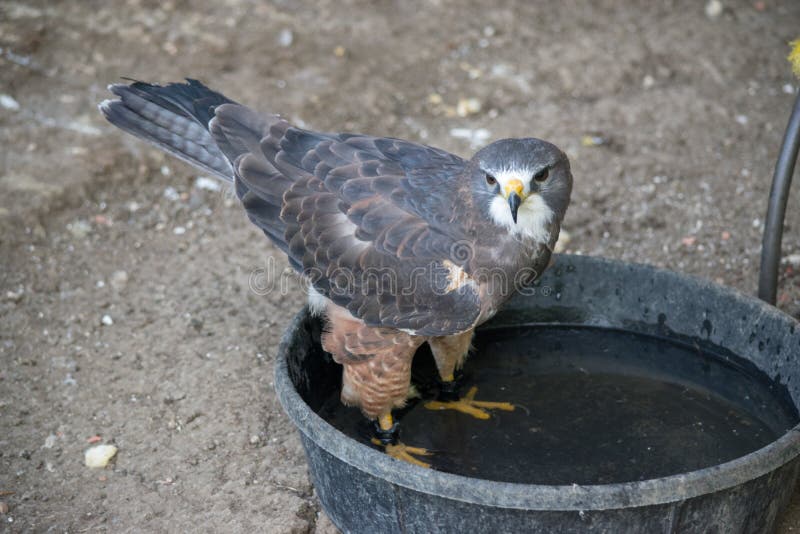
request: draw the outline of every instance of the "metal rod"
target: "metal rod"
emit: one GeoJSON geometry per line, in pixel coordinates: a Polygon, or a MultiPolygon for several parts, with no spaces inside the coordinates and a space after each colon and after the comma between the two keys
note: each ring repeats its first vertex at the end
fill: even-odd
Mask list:
{"type": "Polygon", "coordinates": [[[781,254],[781,246],[785,214],[791,182],[800,144],[800,92],[798,92],[792,113],[785,132],[781,149],[775,168],[769,199],[762,244],[762,250],[759,277],[758,298],[772,305],[776,304],[778,271],[781,254]]]}

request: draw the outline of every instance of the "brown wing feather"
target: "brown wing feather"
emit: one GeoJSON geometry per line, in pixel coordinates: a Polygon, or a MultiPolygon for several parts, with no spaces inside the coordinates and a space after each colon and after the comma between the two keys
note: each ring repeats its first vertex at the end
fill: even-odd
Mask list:
{"type": "MultiPolygon", "coordinates": [[[[285,227],[286,250],[319,291],[369,325],[412,330],[422,335],[443,335],[462,331],[472,326],[480,311],[476,287],[468,285],[455,290],[447,290],[449,272],[444,260],[451,260],[453,244],[466,238],[464,224],[455,214],[454,207],[464,203],[457,197],[464,192],[459,177],[465,161],[445,152],[398,140],[358,136],[325,134],[271,126],[260,143],[262,155],[291,184],[283,190],[280,217],[285,227]],[[426,169],[422,174],[415,174],[416,169],[426,169]]],[[[265,182],[264,173],[251,172],[240,164],[241,179],[254,193],[275,198],[279,184],[256,185],[265,182]]],[[[253,221],[263,225],[263,219],[256,216],[253,221]]]]}

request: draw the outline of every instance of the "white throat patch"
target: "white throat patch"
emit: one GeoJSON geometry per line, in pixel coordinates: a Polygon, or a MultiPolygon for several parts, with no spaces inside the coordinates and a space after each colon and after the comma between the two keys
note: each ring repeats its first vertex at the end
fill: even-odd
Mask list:
{"type": "Polygon", "coordinates": [[[505,228],[513,235],[527,237],[538,243],[547,243],[550,238],[549,226],[555,214],[546,204],[539,194],[530,194],[530,185],[531,173],[524,170],[512,169],[504,169],[493,174],[502,191],[508,182],[513,179],[520,180],[524,185],[523,194],[528,196],[519,206],[516,223],[514,223],[508,203],[500,194],[494,198],[490,205],[490,216],[496,224],[505,228]]]}

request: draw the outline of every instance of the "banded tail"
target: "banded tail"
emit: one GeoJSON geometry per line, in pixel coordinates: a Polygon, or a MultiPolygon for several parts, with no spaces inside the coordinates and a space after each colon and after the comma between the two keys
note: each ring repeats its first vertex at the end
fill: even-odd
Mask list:
{"type": "Polygon", "coordinates": [[[108,87],[120,99],[103,101],[98,107],[110,123],[202,170],[234,184],[234,188],[250,219],[282,250],[288,251],[288,243],[285,236],[286,224],[280,217],[283,195],[293,185],[293,180],[281,174],[264,152],[264,142],[277,151],[282,137],[290,127],[289,123],[275,115],[261,115],[208,88],[197,80],[187,79],[185,83],[170,83],[163,86],[136,81],[130,84],[115,84],[108,87]]]}
{"type": "Polygon", "coordinates": [[[120,99],[103,101],[98,107],[110,123],[201,169],[228,181],[232,181],[234,174],[231,164],[239,153],[225,153],[225,146],[210,133],[210,123],[215,114],[215,109],[223,104],[236,104],[223,95],[208,88],[197,80],[187,79],[186,83],[172,83],[162,86],[137,81],[130,84],[112,84],[108,89],[120,99]]]}

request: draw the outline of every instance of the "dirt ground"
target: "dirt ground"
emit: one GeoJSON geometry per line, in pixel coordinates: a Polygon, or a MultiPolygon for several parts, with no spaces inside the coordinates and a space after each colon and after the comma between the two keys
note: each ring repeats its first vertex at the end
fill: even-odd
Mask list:
{"type": "MultiPolygon", "coordinates": [[[[265,292],[261,275],[268,270],[279,277],[287,262],[246,219],[232,195],[198,179],[198,172],[111,128],[95,110],[108,85],[123,76],[162,82],[195,76],[237,100],[318,129],[359,131],[415,139],[469,156],[475,146],[503,137],[538,136],[560,145],[571,157],[576,184],[565,227],[571,235],[567,250],[653,264],[705,277],[752,294],[755,288],[763,217],[773,164],[797,85],[786,62],[787,42],[800,33],[800,3],[793,0],[652,1],[526,2],[386,1],[259,2],[254,0],[21,2],[2,1],[0,8],[0,431],[0,531],[224,532],[334,532],[313,494],[299,440],[279,406],[271,386],[276,344],[287,322],[304,301],[299,286],[265,292]],[[120,448],[112,466],[102,471],[85,468],[82,455],[93,435],[120,448]]],[[[779,305],[790,314],[800,316],[800,212],[796,187],[789,204],[779,305]]],[[[800,531],[800,497],[796,499],[779,532],[800,531]]]]}

